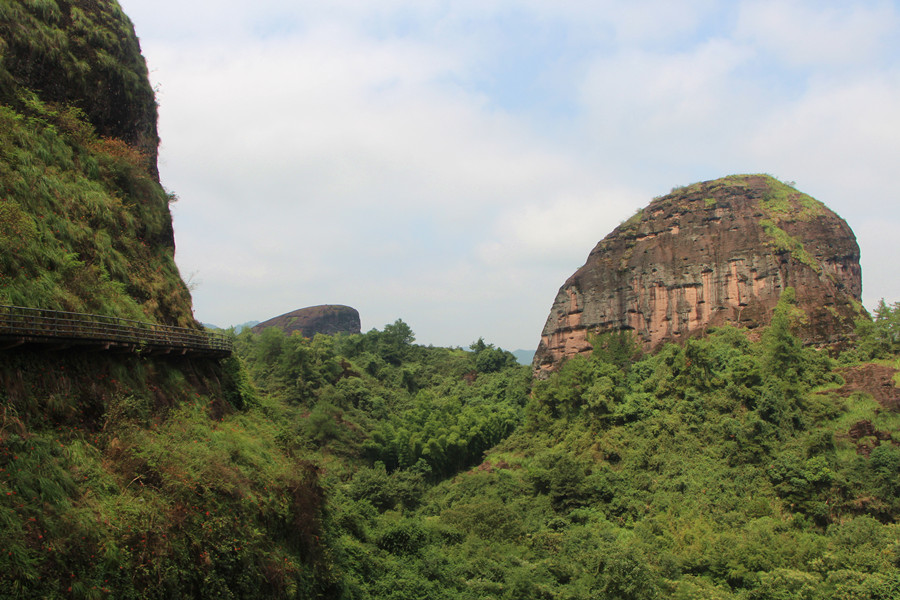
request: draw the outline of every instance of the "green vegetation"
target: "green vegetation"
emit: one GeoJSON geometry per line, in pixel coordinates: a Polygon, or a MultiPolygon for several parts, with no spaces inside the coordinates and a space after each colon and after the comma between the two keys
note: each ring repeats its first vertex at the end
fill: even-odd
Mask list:
{"type": "MultiPolygon", "coordinates": [[[[402,320],[362,335],[306,338],[272,329],[235,335],[236,356],[220,361],[101,353],[5,351],[0,355],[0,598],[136,598],[549,599],[894,599],[900,595],[900,414],[863,390],[842,390],[843,376],[900,367],[900,303],[879,305],[874,319],[857,322],[858,340],[835,360],[801,345],[792,333],[796,309],[788,290],[759,341],[730,326],[646,356],[626,331],[592,338],[593,354],[571,359],[546,380],[535,381],[510,353],[478,339],[468,349],[423,347],[402,320]]],[[[155,105],[131,25],[114,1],[0,0],[0,281],[0,303],[89,312],[192,326],[189,294],[174,265],[169,195],[157,183],[155,105]]],[[[809,265],[814,261],[782,227],[787,220],[815,218],[822,205],[768,176],[745,175],[674,190],[675,199],[692,198],[711,208],[726,185],[766,187],[760,204],[773,245],[809,265]]],[[[640,210],[619,229],[635,232],[644,215],[640,210]]]]}
{"type": "Polygon", "coordinates": [[[96,137],[75,109],[53,109],[31,96],[26,115],[0,105],[0,216],[0,238],[11,250],[0,255],[0,303],[32,307],[95,313],[188,326],[194,324],[190,312],[190,297],[174,263],[169,197],[150,174],[148,158],[120,141],[96,137]]]}
{"type": "MultiPolygon", "coordinates": [[[[480,462],[484,451],[510,434],[522,420],[531,375],[510,354],[478,340],[471,351],[416,346],[411,328],[399,321],[364,335],[308,340],[271,329],[258,336],[247,331],[235,341],[247,370],[237,356],[222,363],[97,355],[12,354],[0,367],[0,389],[4,390],[0,427],[0,597],[42,598],[65,597],[166,598],[181,597],[302,598],[347,596],[343,549],[333,535],[356,517],[330,498],[348,480],[345,498],[377,513],[415,507],[431,484],[480,462]]],[[[400,533],[382,543],[399,549],[405,543],[400,533]]]]}
{"type": "Polygon", "coordinates": [[[190,297],[173,260],[174,245],[169,204],[175,198],[159,185],[156,167],[156,104],[132,25],[115,1],[12,0],[0,3],[0,242],[5,250],[0,257],[0,304],[94,313],[194,327],[190,297]]]}
{"type": "Polygon", "coordinates": [[[115,1],[61,0],[4,0],[0,5],[0,102],[21,112],[26,102],[21,98],[30,90],[39,94],[42,101],[77,108],[84,112],[100,136],[120,139],[152,157],[154,173],[158,138],[156,130],[156,105],[146,68],[132,24],[115,1]]]}
{"type": "Polygon", "coordinates": [[[822,266],[806,251],[803,242],[788,233],[780,226],[786,222],[807,221],[825,214],[827,209],[821,202],[770,176],[765,175],[765,194],[760,201],[760,208],[767,217],[761,221],[762,227],[771,240],[772,245],[779,251],[789,253],[796,260],[818,272],[822,272],[822,266]]]}
{"type": "Polygon", "coordinates": [[[822,203],[808,195],[798,191],[794,187],[767,175],[767,189],[764,197],[760,203],[762,209],[770,219],[780,222],[785,220],[800,221],[806,221],[825,214],[827,209],[822,203]]]}
{"type": "MultiPolygon", "coordinates": [[[[786,223],[797,221],[807,221],[826,214],[827,209],[822,203],[794,188],[792,184],[785,183],[769,175],[732,175],[724,178],[707,192],[719,191],[723,185],[758,188],[762,193],[759,205],[765,217],[760,223],[770,242],[777,251],[790,253],[793,258],[818,272],[822,271],[821,265],[807,252],[802,241],[791,235],[781,226],[786,223]]],[[[716,205],[715,197],[704,198],[705,207],[709,208],[716,205]]]]}
{"type": "MultiPolygon", "coordinates": [[[[833,359],[801,345],[791,332],[792,297],[788,291],[759,342],[730,326],[643,357],[627,331],[594,337],[592,356],[573,358],[548,379],[535,382],[512,355],[478,339],[468,350],[417,346],[412,330],[402,320],[362,335],[305,338],[272,328],[256,335],[247,330],[235,337],[237,356],[222,366],[155,362],[145,358],[103,360],[22,358],[2,374],[7,396],[0,429],[0,596],[355,598],[804,598],[894,598],[900,591],[900,414],[885,409],[865,393],[838,394],[843,379],[833,359]]],[[[900,307],[883,305],[870,329],[840,359],[852,369],[862,354],[897,361],[896,322],[900,307]]]]}
{"type": "Polygon", "coordinates": [[[856,321],[857,344],[840,355],[843,362],[855,362],[859,360],[866,360],[887,359],[900,354],[900,301],[889,305],[882,298],[876,308],[874,318],[862,317],[856,321]]]}
{"type": "Polygon", "coordinates": [[[236,351],[246,360],[250,373],[261,393],[284,402],[309,417],[298,421],[290,433],[298,452],[328,452],[355,459],[366,459],[367,464],[380,464],[386,473],[413,468],[430,479],[448,476],[481,461],[484,452],[509,435],[521,421],[530,381],[529,368],[517,364],[514,355],[478,340],[469,352],[460,349],[428,348],[413,344],[414,337],[408,325],[399,320],[380,331],[374,330],[362,335],[332,337],[320,335],[310,340],[299,335],[287,336],[275,327],[256,335],[247,330],[236,338],[236,351]]]}
{"type": "Polygon", "coordinates": [[[631,363],[619,340],[600,340],[601,352],[567,361],[559,373],[535,384],[525,424],[488,454],[479,467],[437,484],[414,503],[383,497],[389,475],[380,464],[337,479],[331,496],[341,515],[334,538],[353,597],[364,598],[694,598],[893,598],[900,590],[898,504],[895,483],[900,467],[900,450],[883,441],[866,457],[845,433],[852,424],[867,419],[897,436],[900,418],[857,396],[844,399],[831,391],[842,382],[828,357],[801,346],[789,329],[790,297],[786,297],[764,339],[750,343],[744,333],[729,327],[631,363]]]}
{"type": "Polygon", "coordinates": [[[238,413],[221,398],[239,399],[239,405],[251,405],[239,366],[199,361],[157,361],[101,355],[69,356],[17,353],[0,366],[0,376],[5,392],[0,418],[0,598],[43,598],[310,597],[328,592],[336,584],[328,574],[328,551],[318,541],[321,537],[322,491],[314,465],[283,453],[275,426],[265,416],[265,401],[252,412],[238,413]]]}
{"type": "Polygon", "coordinates": [[[619,231],[623,234],[631,234],[636,233],[638,227],[642,221],[644,216],[644,209],[642,208],[636,211],[633,215],[619,225],[619,231]]]}
{"type": "Polygon", "coordinates": [[[806,250],[803,243],[797,238],[792,236],[779,227],[772,220],[764,219],[759,222],[767,236],[769,236],[772,245],[778,252],[787,252],[797,261],[808,266],[817,272],[822,272],[822,267],[806,250]]]}

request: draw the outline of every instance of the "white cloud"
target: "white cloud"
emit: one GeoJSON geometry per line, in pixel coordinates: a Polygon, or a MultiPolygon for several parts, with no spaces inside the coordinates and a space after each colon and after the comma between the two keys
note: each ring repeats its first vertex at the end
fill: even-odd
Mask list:
{"type": "MultiPolygon", "coordinates": [[[[182,197],[175,210],[179,265],[203,281],[194,294],[199,319],[225,324],[265,318],[303,306],[328,302],[358,307],[366,329],[404,318],[425,343],[466,344],[480,336],[507,347],[534,346],[557,288],[584,260],[591,248],[634,210],[674,186],[737,172],[769,172],[791,179],[843,215],[857,230],[865,253],[895,254],[891,233],[870,223],[877,212],[881,222],[897,224],[899,207],[891,199],[893,169],[898,162],[900,66],[897,8],[886,2],[667,2],[506,0],[335,2],[122,0],[136,27],[160,90],[163,183],[182,197]]],[[[888,268],[864,265],[867,290],[890,289],[888,268]]]]}
{"type": "Polygon", "coordinates": [[[623,135],[631,134],[643,142],[655,135],[664,141],[673,130],[702,129],[709,123],[734,112],[733,101],[740,100],[739,93],[746,91],[734,73],[748,58],[749,50],[731,41],[714,39],[680,53],[664,53],[636,50],[613,56],[600,58],[594,65],[585,81],[583,89],[583,101],[600,132],[613,132],[623,135]]]}
{"type": "Polygon", "coordinates": [[[492,238],[482,243],[478,249],[478,256],[488,265],[555,265],[561,261],[570,262],[573,255],[579,257],[583,261],[596,243],[610,232],[647,200],[632,192],[608,189],[591,194],[585,193],[565,196],[559,195],[546,202],[530,204],[502,216],[498,221],[492,238]]]}
{"type": "Polygon", "coordinates": [[[750,151],[760,157],[766,156],[784,166],[799,183],[818,180],[822,192],[846,196],[848,210],[869,212],[882,209],[892,201],[891,182],[894,178],[894,170],[900,162],[900,92],[900,78],[895,74],[889,77],[857,81],[841,85],[817,86],[795,102],[786,106],[771,116],[750,141],[750,151]]]}
{"type": "Polygon", "coordinates": [[[900,22],[896,4],[889,2],[811,2],[807,0],[766,0],[757,2],[742,2],[737,37],[751,40],[762,49],[774,53],[778,59],[796,67],[820,65],[838,65],[856,67],[862,62],[878,59],[880,54],[889,51],[891,42],[896,43],[897,28],[900,22]]]}

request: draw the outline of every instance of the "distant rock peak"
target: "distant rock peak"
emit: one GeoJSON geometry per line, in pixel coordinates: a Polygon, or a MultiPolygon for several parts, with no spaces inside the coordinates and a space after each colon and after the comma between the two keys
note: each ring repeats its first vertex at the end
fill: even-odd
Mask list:
{"type": "Polygon", "coordinates": [[[564,359],[591,352],[590,333],[614,330],[633,330],[647,350],[670,341],[682,341],[711,327],[729,323],[750,328],[766,325],[783,289],[795,287],[798,306],[806,313],[798,332],[806,342],[825,344],[842,340],[850,333],[861,310],[861,275],[858,244],[848,224],[819,201],[767,175],[736,175],[679,188],[653,201],[615,229],[592,249],[586,262],[560,287],[544,328],[533,365],[538,377],[556,369],[564,359]]]}
{"type": "Polygon", "coordinates": [[[296,310],[265,321],[253,327],[252,332],[258,333],[269,327],[276,327],[287,333],[300,332],[304,337],[313,338],[317,333],[332,335],[340,333],[351,334],[357,334],[361,332],[361,323],[358,311],[352,307],[341,305],[319,305],[296,310]]]}

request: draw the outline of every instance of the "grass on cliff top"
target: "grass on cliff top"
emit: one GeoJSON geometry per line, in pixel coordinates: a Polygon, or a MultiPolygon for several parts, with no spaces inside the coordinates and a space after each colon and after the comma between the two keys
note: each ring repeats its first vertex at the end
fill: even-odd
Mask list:
{"type": "Polygon", "coordinates": [[[769,236],[772,245],[778,252],[788,252],[794,259],[811,268],[818,273],[822,273],[822,267],[806,250],[803,242],[791,235],[776,225],[772,220],[766,219],[759,222],[767,236],[769,236]]]}
{"type": "Polygon", "coordinates": [[[175,265],[169,204],[172,199],[151,175],[148,158],[119,140],[97,137],[78,110],[52,108],[32,96],[24,98],[29,108],[27,115],[0,105],[0,244],[5,250],[0,256],[0,304],[93,313],[186,326],[193,325],[190,295],[175,265]]]}
{"type": "MultiPolygon", "coordinates": [[[[692,194],[707,194],[716,192],[727,186],[745,188],[763,189],[763,195],[758,204],[765,217],[760,223],[771,244],[777,251],[789,253],[794,259],[821,274],[823,268],[807,251],[802,241],[786,232],[781,225],[787,222],[798,221],[807,221],[826,214],[828,209],[821,202],[768,174],[748,174],[746,175],[731,175],[720,179],[673,188],[669,196],[661,197],[654,200],[673,199],[680,198],[692,194]]],[[[705,208],[713,208],[716,204],[715,198],[706,196],[703,200],[705,208]]],[[[638,224],[630,220],[622,227],[629,226],[633,228],[638,224]]]]}
{"type": "Polygon", "coordinates": [[[760,207],[766,216],[760,223],[776,250],[787,252],[797,261],[808,266],[818,273],[822,273],[822,266],[807,251],[802,241],[786,232],[780,225],[788,222],[807,221],[826,215],[828,210],[824,204],[808,195],[797,190],[792,186],[782,182],[771,176],[766,176],[766,192],[760,202],[760,207]]]}
{"type": "MultiPolygon", "coordinates": [[[[696,200],[702,200],[704,208],[712,209],[717,205],[716,194],[728,187],[763,189],[763,196],[760,202],[760,207],[768,220],[776,226],[785,221],[808,220],[826,214],[827,208],[821,203],[808,195],[798,191],[791,184],[785,183],[768,174],[740,174],[726,176],[719,179],[694,183],[689,185],[673,187],[668,195],[654,197],[652,204],[655,208],[664,208],[689,196],[697,196],[696,200]]],[[[643,218],[643,208],[619,225],[624,232],[634,230],[643,218]]]]}
{"type": "Polygon", "coordinates": [[[770,218],[779,222],[784,221],[807,221],[825,215],[828,210],[823,203],[789,185],[770,177],[768,183],[768,190],[760,204],[761,208],[770,218]]]}
{"type": "MultiPolygon", "coordinates": [[[[726,186],[763,189],[764,191],[760,206],[768,218],[778,223],[785,220],[808,220],[826,214],[827,209],[823,203],[796,189],[791,182],[786,183],[768,174],[736,174],[714,180],[673,188],[672,195],[683,195],[704,190],[715,191],[726,186]]],[[[714,204],[714,198],[704,198],[708,207],[714,204]]]]}

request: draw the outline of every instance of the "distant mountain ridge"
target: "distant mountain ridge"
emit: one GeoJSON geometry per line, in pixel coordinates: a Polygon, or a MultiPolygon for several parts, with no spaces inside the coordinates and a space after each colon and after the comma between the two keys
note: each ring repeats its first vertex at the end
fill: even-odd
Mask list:
{"type": "Polygon", "coordinates": [[[213,324],[207,323],[203,323],[204,327],[211,329],[221,330],[222,329],[233,329],[236,334],[241,332],[247,328],[251,328],[261,322],[257,320],[253,320],[247,322],[227,327],[221,327],[213,324]]]}
{"type": "Polygon", "coordinates": [[[516,358],[519,363],[523,365],[528,365],[532,364],[534,358],[535,352],[534,350],[519,349],[511,352],[516,358]]]}

